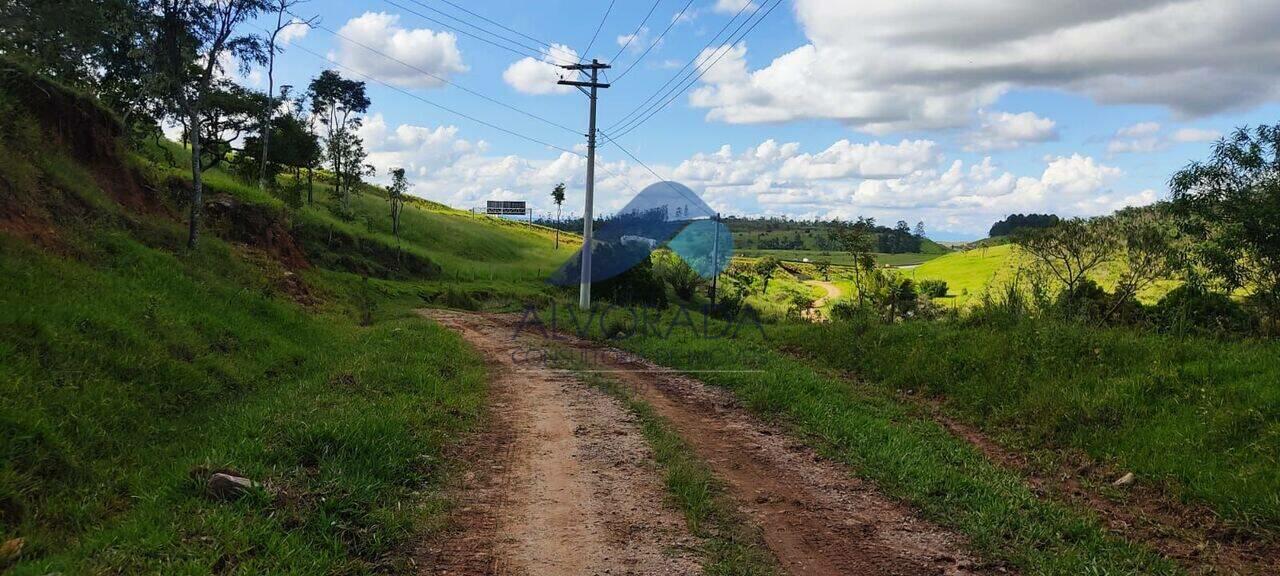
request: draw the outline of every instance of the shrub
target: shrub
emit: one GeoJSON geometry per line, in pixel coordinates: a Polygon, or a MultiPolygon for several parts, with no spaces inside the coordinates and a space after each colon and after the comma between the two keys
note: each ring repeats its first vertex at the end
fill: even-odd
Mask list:
{"type": "Polygon", "coordinates": [[[844,322],[864,322],[874,317],[872,310],[868,307],[860,306],[856,299],[840,299],[833,304],[830,311],[830,316],[833,321],[844,322]]]}
{"type": "Polygon", "coordinates": [[[919,282],[918,287],[920,294],[930,298],[944,298],[947,294],[949,289],[948,282],[941,280],[923,280],[919,282]]]}
{"type": "Polygon", "coordinates": [[[654,253],[654,271],[657,276],[671,286],[677,297],[689,302],[694,296],[699,288],[705,285],[705,280],[698,274],[696,270],[681,258],[672,254],[654,253]]]}
{"type": "Polygon", "coordinates": [[[1161,330],[1173,332],[1207,331],[1214,332],[1246,332],[1254,328],[1254,320],[1242,306],[1225,294],[1208,291],[1201,287],[1188,284],[1174,289],[1164,296],[1155,307],[1152,315],[1161,330]]]}
{"type": "Polygon", "coordinates": [[[647,258],[618,275],[598,283],[594,289],[599,296],[617,304],[626,305],[643,305],[661,308],[667,306],[667,296],[664,283],[656,274],[651,260],[647,258]]]}

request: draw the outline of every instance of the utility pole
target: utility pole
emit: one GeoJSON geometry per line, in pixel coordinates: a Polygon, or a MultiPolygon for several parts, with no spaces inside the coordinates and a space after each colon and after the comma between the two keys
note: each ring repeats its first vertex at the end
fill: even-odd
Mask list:
{"type": "Polygon", "coordinates": [[[713,230],[715,235],[713,242],[713,267],[712,271],[713,275],[711,291],[711,309],[714,311],[717,299],[718,277],[720,273],[719,266],[719,255],[718,251],[719,247],[720,227],[720,214],[716,213],[713,222],[713,230]]]}
{"type": "Polygon", "coordinates": [[[576,64],[560,66],[566,70],[581,71],[590,70],[590,82],[559,80],[558,84],[576,87],[589,97],[590,107],[588,138],[587,171],[583,231],[583,247],[581,253],[580,308],[587,311],[590,307],[591,293],[593,218],[594,171],[596,140],[596,115],[597,89],[608,88],[609,84],[598,83],[598,70],[611,68],[606,64],[601,64],[594,58],[590,64],[576,64]]]}

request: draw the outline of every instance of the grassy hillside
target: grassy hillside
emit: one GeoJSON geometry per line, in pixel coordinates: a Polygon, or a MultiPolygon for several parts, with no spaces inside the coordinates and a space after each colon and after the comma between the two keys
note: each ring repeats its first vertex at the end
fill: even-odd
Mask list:
{"type": "Polygon", "coordinates": [[[316,205],[293,209],[216,169],[207,173],[207,230],[197,251],[186,250],[183,202],[189,182],[180,153],[177,165],[125,152],[116,120],[91,100],[47,81],[6,68],[0,88],[0,398],[0,541],[7,545],[0,567],[16,574],[81,573],[261,573],[322,574],[397,571],[411,551],[407,544],[439,519],[443,502],[435,495],[451,473],[445,449],[479,419],[484,396],[484,365],[454,334],[409,317],[409,308],[440,303],[460,307],[507,306],[518,299],[549,296],[539,278],[573,251],[572,238],[557,253],[547,230],[415,202],[406,208],[399,242],[391,234],[387,204],[372,187],[355,200],[355,220],[333,217],[325,185],[318,188],[316,205]],[[262,484],[232,502],[210,497],[204,485],[213,471],[229,471],[262,484]]]}
{"type": "Polygon", "coordinates": [[[958,306],[964,306],[983,294],[988,286],[1012,280],[1020,266],[1027,263],[1022,255],[1018,254],[1013,245],[1006,244],[985,248],[979,248],[947,254],[924,263],[908,273],[918,281],[928,279],[943,280],[948,283],[952,303],[958,306]]]}
{"type": "MultiPolygon", "coordinates": [[[[949,302],[956,306],[964,307],[975,303],[991,287],[999,287],[1014,280],[1021,270],[1025,273],[1033,267],[1033,261],[1013,244],[1005,243],[953,252],[928,261],[908,273],[917,280],[934,279],[947,281],[949,288],[949,302]]],[[[1138,299],[1147,304],[1154,303],[1178,284],[1172,281],[1160,281],[1138,293],[1138,299]]],[[[1114,290],[1115,282],[1120,269],[1113,263],[1096,270],[1089,276],[1107,290],[1114,290]]]]}

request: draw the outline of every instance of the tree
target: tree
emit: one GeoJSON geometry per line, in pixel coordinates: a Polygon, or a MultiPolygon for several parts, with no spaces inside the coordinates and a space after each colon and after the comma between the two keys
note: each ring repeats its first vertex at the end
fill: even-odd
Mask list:
{"type": "Polygon", "coordinates": [[[349,198],[362,172],[364,152],[362,143],[355,133],[362,123],[358,115],[366,112],[370,104],[364,82],[344,79],[336,71],[326,70],[311,82],[308,90],[312,113],[326,129],[326,153],[335,177],[335,194],[340,201],[343,213],[349,212],[349,198]]]}
{"type": "Polygon", "coordinates": [[[1113,251],[1110,240],[1100,227],[1080,218],[1061,221],[1053,227],[1036,229],[1021,229],[1014,236],[1014,241],[1065,286],[1066,293],[1073,294],[1087,274],[1107,261],[1113,251]]]}
{"type": "Polygon", "coordinates": [[[822,275],[824,281],[829,281],[829,274],[831,266],[830,262],[824,261],[819,261],[814,264],[815,269],[818,273],[822,275]]]}
{"type": "Polygon", "coordinates": [[[203,190],[202,174],[205,168],[202,134],[206,118],[206,104],[223,70],[224,55],[237,59],[242,67],[263,61],[261,42],[257,36],[237,33],[238,26],[259,14],[265,6],[263,0],[146,0],[141,12],[150,15],[155,21],[153,56],[160,90],[173,104],[172,108],[188,127],[193,182],[189,223],[188,248],[195,248],[198,242],[203,190]]]}
{"type": "Polygon", "coordinates": [[[919,221],[916,225],[914,231],[914,235],[919,239],[923,240],[926,236],[926,230],[925,225],[923,221],[919,221]]]}
{"type": "Polygon", "coordinates": [[[876,244],[875,230],[875,219],[860,217],[853,223],[834,223],[833,228],[833,234],[840,247],[853,257],[853,266],[855,274],[855,285],[858,289],[859,305],[864,303],[865,282],[874,270],[875,261],[872,252],[876,244]]]}
{"type": "MultiPolygon", "coordinates": [[[[277,42],[279,34],[291,26],[300,25],[311,27],[316,18],[312,17],[305,21],[293,20],[285,21],[283,16],[295,6],[305,0],[274,0],[270,8],[276,12],[276,21],[274,29],[270,33],[267,46],[267,77],[268,81],[267,100],[263,115],[261,135],[261,162],[259,176],[259,189],[265,191],[267,187],[267,180],[269,149],[274,115],[278,105],[274,93],[274,69],[275,57],[279,49],[277,42]]],[[[282,100],[286,99],[282,92],[282,100]]]]}
{"type": "MultiPolygon", "coordinates": [[[[562,182],[555,186],[551,194],[553,201],[557,207],[557,223],[561,220],[561,215],[562,205],[565,200],[565,184],[562,182]]],[[[560,241],[560,230],[558,226],[556,227],[555,242],[555,249],[558,249],[560,241]]]]}
{"type": "Polygon", "coordinates": [[[391,209],[393,235],[398,239],[398,233],[401,213],[405,202],[407,198],[407,192],[410,186],[405,177],[405,170],[402,168],[393,168],[391,171],[392,182],[387,188],[387,196],[391,209]]]}
{"type": "Polygon", "coordinates": [[[1263,125],[1251,130],[1243,127],[1217,143],[1210,158],[1205,162],[1193,162],[1171,178],[1172,204],[1184,232],[1197,240],[1192,253],[1198,264],[1227,290],[1247,288],[1272,319],[1280,317],[1280,125],[1263,125]]]}
{"type": "Polygon", "coordinates": [[[767,293],[769,281],[781,264],[779,260],[771,256],[764,256],[757,260],[753,268],[754,272],[759,275],[763,282],[762,293],[767,293]]]}
{"type": "Polygon", "coordinates": [[[1155,209],[1144,208],[1140,209],[1126,209],[1107,219],[1102,223],[1121,264],[1116,283],[1114,302],[1105,315],[1104,320],[1109,319],[1125,304],[1135,299],[1138,293],[1162,278],[1168,278],[1174,270],[1173,237],[1172,223],[1155,209]]]}

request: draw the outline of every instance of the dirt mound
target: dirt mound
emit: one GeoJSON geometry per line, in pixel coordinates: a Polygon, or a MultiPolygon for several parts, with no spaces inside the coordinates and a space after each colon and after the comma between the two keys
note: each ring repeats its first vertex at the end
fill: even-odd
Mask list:
{"type": "Polygon", "coordinates": [[[298,270],[309,268],[310,264],[303,250],[298,246],[289,230],[288,221],[284,214],[268,206],[245,203],[225,194],[221,194],[208,199],[204,206],[208,225],[215,229],[221,237],[261,249],[281,262],[287,269],[298,270]]]}

